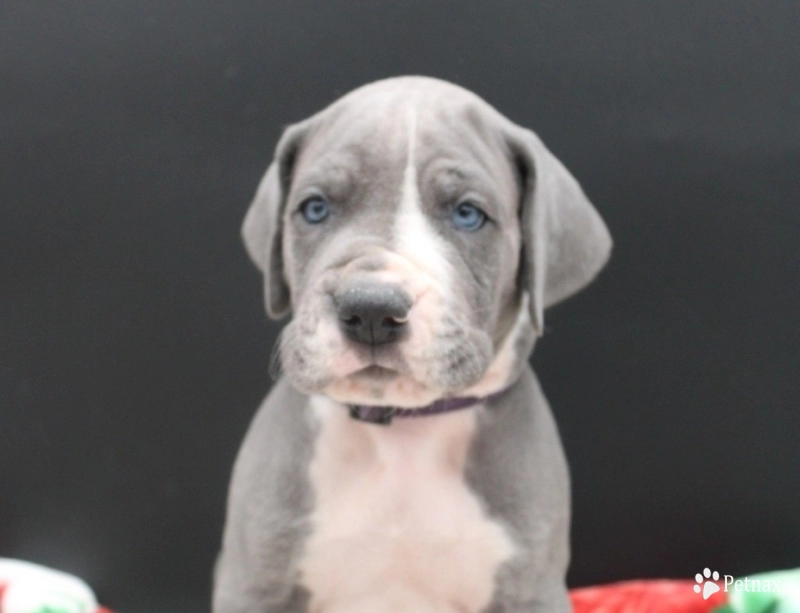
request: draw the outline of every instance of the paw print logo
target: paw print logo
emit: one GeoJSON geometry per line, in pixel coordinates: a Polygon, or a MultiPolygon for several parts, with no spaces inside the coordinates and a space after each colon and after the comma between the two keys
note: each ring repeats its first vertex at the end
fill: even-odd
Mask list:
{"type": "Polygon", "coordinates": [[[695,576],[696,583],[693,587],[694,592],[700,594],[702,589],[703,600],[707,600],[712,595],[720,591],[720,587],[714,582],[720,579],[720,574],[716,571],[711,572],[709,568],[705,568],[702,574],[698,572],[695,576]]]}

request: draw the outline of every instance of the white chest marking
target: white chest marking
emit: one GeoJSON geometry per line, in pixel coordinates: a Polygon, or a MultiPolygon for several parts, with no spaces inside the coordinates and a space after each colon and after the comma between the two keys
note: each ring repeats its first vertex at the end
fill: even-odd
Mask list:
{"type": "Polygon", "coordinates": [[[435,416],[397,419],[388,427],[351,420],[345,408],[324,397],[312,397],[310,406],[321,427],[309,473],[316,498],[312,526],[301,569],[304,584],[311,592],[310,613],[477,613],[490,603],[497,568],[514,553],[513,545],[502,526],[490,520],[464,481],[464,466],[476,419],[475,410],[466,410],[435,416]]]}

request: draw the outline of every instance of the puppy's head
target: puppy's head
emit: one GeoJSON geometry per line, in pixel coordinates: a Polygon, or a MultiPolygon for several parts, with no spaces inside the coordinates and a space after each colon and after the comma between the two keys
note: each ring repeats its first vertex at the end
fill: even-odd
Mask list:
{"type": "Polygon", "coordinates": [[[281,359],[286,376],[301,392],[326,394],[341,402],[418,407],[444,395],[488,395],[515,380],[543,326],[543,309],[579,290],[595,276],[607,259],[612,244],[605,225],[576,182],[533,133],[511,123],[477,96],[452,84],[423,77],[401,77],[363,86],[309,119],[286,129],[244,222],[243,235],[249,253],[264,274],[267,312],[277,319],[291,310],[294,316],[281,337],[281,359]]]}

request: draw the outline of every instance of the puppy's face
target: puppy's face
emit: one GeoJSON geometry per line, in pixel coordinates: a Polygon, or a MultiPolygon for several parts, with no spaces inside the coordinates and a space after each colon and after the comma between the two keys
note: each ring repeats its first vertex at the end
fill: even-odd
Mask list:
{"type": "Polygon", "coordinates": [[[378,96],[361,106],[343,109],[312,134],[298,151],[283,217],[283,260],[295,313],[283,336],[281,354],[284,370],[297,387],[307,392],[323,392],[341,401],[415,406],[445,394],[456,394],[477,383],[487,370],[518,309],[517,273],[520,254],[519,204],[520,188],[510,152],[496,133],[480,123],[480,116],[466,104],[438,104],[432,108],[416,103],[414,97],[378,96]]]}
{"type": "Polygon", "coordinates": [[[547,289],[542,272],[538,281],[532,260],[541,245],[534,245],[534,153],[510,136],[511,124],[477,97],[448,83],[414,78],[385,81],[360,89],[290,131],[279,145],[278,160],[266,177],[243,228],[250,252],[266,272],[268,308],[274,315],[290,305],[294,316],[283,332],[280,349],[283,370],[295,387],[307,393],[322,393],[346,403],[420,406],[442,396],[491,393],[505,385],[528,356],[547,289]]]}

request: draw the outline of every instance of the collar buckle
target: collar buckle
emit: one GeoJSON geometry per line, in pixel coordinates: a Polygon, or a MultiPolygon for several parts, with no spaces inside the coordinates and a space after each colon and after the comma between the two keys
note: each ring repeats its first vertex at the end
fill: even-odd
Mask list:
{"type": "Polygon", "coordinates": [[[351,405],[349,408],[350,417],[358,421],[386,426],[390,425],[395,413],[395,409],[388,407],[376,407],[360,405],[351,405]]]}

